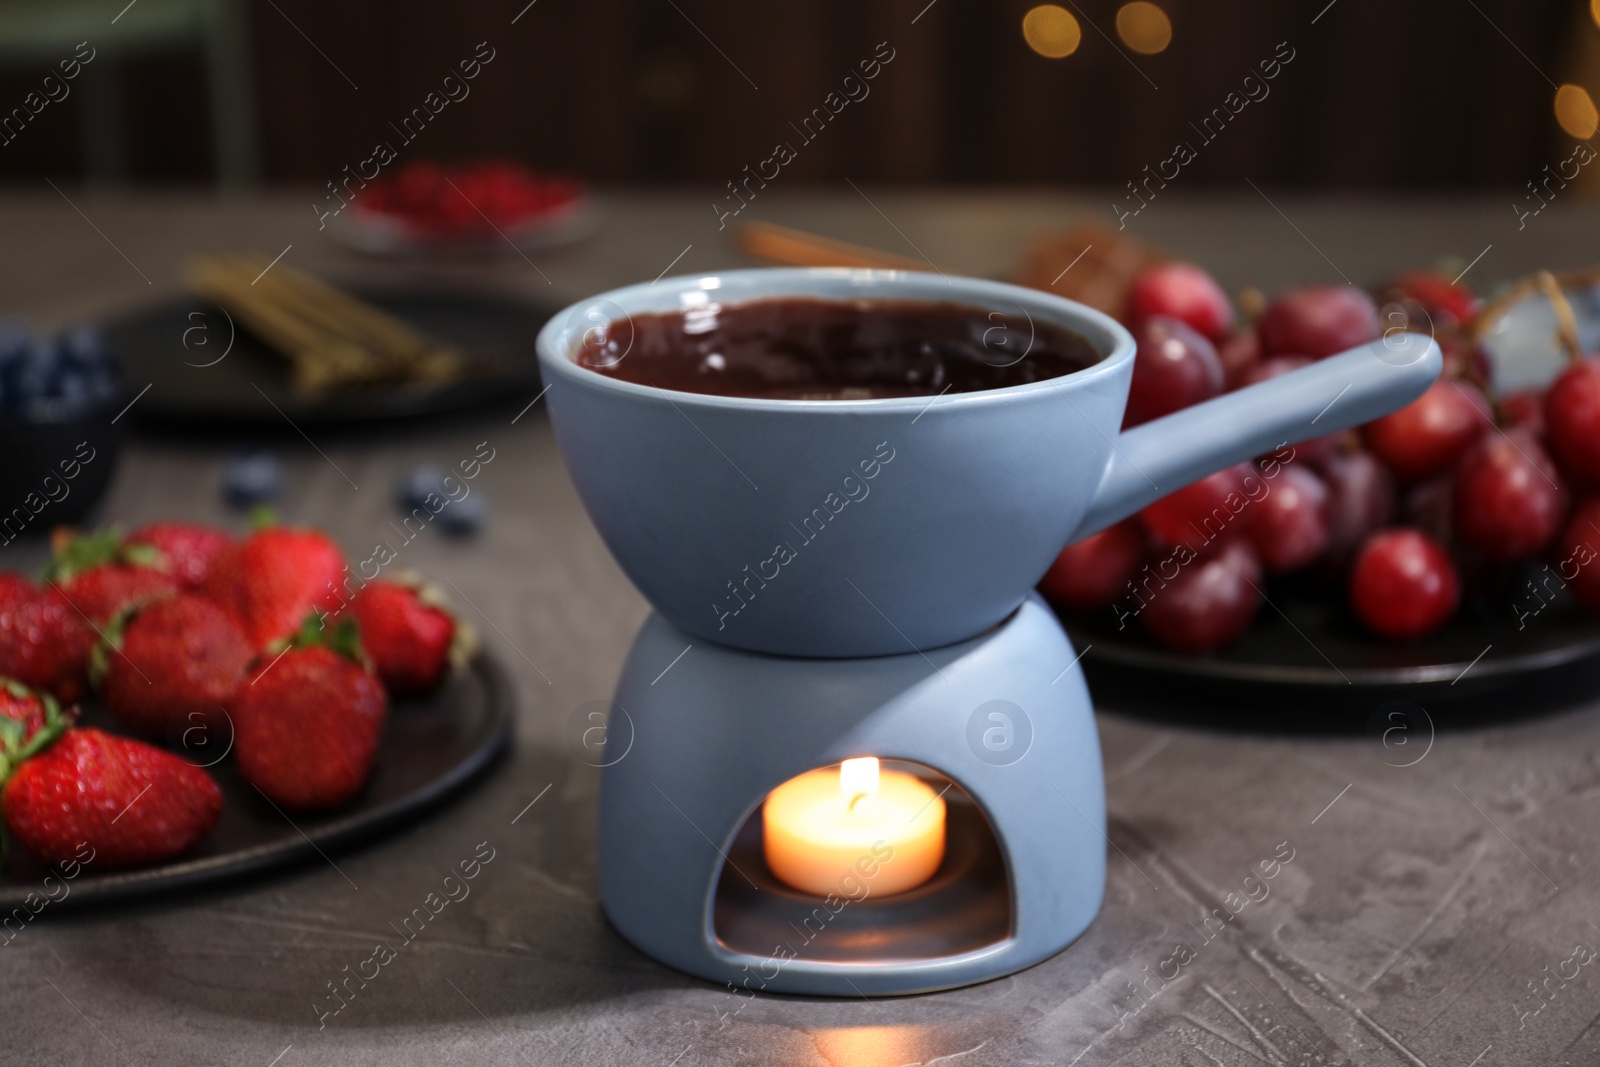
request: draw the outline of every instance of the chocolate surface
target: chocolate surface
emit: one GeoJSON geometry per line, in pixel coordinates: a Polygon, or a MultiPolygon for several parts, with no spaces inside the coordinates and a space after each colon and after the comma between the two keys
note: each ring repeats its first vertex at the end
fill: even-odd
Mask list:
{"type": "Polygon", "coordinates": [[[575,361],[608,376],[671,390],[768,399],[835,400],[922,396],[1003,388],[1063,376],[1098,362],[1101,356],[1087,340],[1074,332],[1015,313],[993,312],[965,305],[910,301],[836,301],[812,299],[771,299],[633,316],[589,331],[575,361]]]}

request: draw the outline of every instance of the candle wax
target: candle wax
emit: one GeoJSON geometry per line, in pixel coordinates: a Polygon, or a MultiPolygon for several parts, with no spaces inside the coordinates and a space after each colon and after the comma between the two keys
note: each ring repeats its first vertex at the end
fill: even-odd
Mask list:
{"type": "Polygon", "coordinates": [[[876,759],[848,760],[845,768],[819,768],[787,781],[772,791],[763,805],[764,850],[768,866],[779,879],[797,889],[820,896],[835,895],[859,899],[864,886],[869,897],[901,893],[925,882],[937,869],[944,855],[946,811],[943,799],[916,775],[893,770],[878,770],[876,759]]]}

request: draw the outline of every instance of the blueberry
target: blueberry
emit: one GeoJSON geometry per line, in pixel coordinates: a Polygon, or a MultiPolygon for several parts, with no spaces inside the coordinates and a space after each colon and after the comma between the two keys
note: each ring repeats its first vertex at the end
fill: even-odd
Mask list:
{"type": "Polygon", "coordinates": [[[109,355],[103,336],[91,326],[77,326],[66,331],[57,338],[56,347],[60,361],[73,368],[86,370],[99,368],[109,363],[109,355]]]}
{"type": "Polygon", "coordinates": [[[78,370],[58,364],[53,367],[46,385],[46,396],[61,402],[67,409],[80,409],[88,406],[90,398],[90,379],[78,370]]]}
{"type": "Polygon", "coordinates": [[[411,515],[417,512],[435,516],[443,532],[450,536],[469,536],[479,531],[487,522],[489,511],[488,502],[478,490],[469,490],[462,496],[463,480],[458,476],[451,477],[450,472],[434,464],[422,464],[405,474],[396,486],[396,503],[404,514],[411,515]],[[448,477],[453,488],[455,499],[445,485],[448,477]]]}
{"type": "Polygon", "coordinates": [[[43,394],[42,368],[35,366],[35,350],[38,346],[38,340],[20,317],[0,319],[0,411],[20,415],[33,399],[43,394]]]}
{"type": "Polygon", "coordinates": [[[480,491],[474,490],[459,500],[450,501],[437,516],[443,532],[454,537],[464,537],[476,534],[487,524],[489,513],[488,501],[480,491]]]}
{"type": "Polygon", "coordinates": [[[8,365],[8,382],[14,403],[25,404],[29,401],[49,395],[56,368],[54,351],[50,346],[35,339],[8,365]]]}
{"type": "Polygon", "coordinates": [[[238,508],[247,508],[274,501],[280,495],[282,479],[281,465],[275,456],[268,452],[256,451],[237,457],[229,463],[224,472],[223,491],[229,504],[238,508]]]}
{"type": "Polygon", "coordinates": [[[0,366],[23,355],[35,338],[32,331],[24,321],[16,318],[0,319],[0,366]]]}
{"type": "Polygon", "coordinates": [[[122,384],[122,379],[114,365],[108,363],[94,369],[86,376],[87,388],[91,405],[102,406],[110,404],[119,394],[122,384]]]}
{"type": "Polygon", "coordinates": [[[408,514],[419,508],[427,509],[427,500],[430,495],[435,495],[440,499],[448,499],[444,483],[448,472],[435,464],[422,464],[405,474],[396,486],[396,502],[401,511],[408,514]]]}

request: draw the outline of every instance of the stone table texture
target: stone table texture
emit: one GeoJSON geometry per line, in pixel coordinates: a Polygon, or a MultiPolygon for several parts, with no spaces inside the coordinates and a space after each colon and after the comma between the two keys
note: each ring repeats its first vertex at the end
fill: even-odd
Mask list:
{"type": "MultiPolygon", "coordinates": [[[[531,395],[475,417],[371,430],[276,438],[287,471],[283,516],[326,526],[354,554],[388,536],[395,478],[419,461],[452,465],[487,440],[496,454],[474,486],[493,500],[493,521],[477,541],[450,541],[431,530],[403,549],[402,562],[456,583],[490,651],[514,675],[519,709],[513,754],[478,790],[385,840],[247,883],[130,906],[44,915],[0,951],[1,1062],[37,1064],[383,1065],[506,1062],[615,1065],[1142,1065],[1345,1064],[1443,1067],[1600,1062],[1600,716],[1583,708],[1474,731],[1426,730],[1388,740],[1292,738],[1156,726],[1100,709],[1110,811],[1110,869],[1104,910],[1082,939],[1060,955],[1011,978],[947,993],[902,999],[745,997],[663,968],[632,949],[605,924],[595,895],[596,772],[563,739],[572,713],[605,697],[646,606],[598,541],[563,471],[541,403],[511,422],[531,395]],[[458,863],[491,854],[465,899],[450,904],[335,1015],[329,993],[458,863]],[[1245,881],[1265,861],[1275,878],[1245,881]]],[[[215,200],[195,194],[99,194],[42,187],[0,198],[5,307],[47,328],[116,311],[171,292],[183,258],[198,251],[260,251],[338,278],[443,278],[567,300],[638,279],[741,265],[705,194],[613,191],[605,199],[605,228],[585,244],[490,265],[425,268],[357,259],[317,232],[312,193],[215,200]]],[[[1222,197],[1163,196],[1129,230],[1213,267],[1227,286],[1377,278],[1453,254],[1482,282],[1600,259],[1600,213],[1572,199],[1519,229],[1505,202],[1267,198],[1248,188],[1222,197]]],[[[1043,192],[913,194],[843,190],[766,192],[750,215],[934,261],[946,271],[1004,277],[1032,237],[1082,216],[1109,220],[1112,194],[1073,197],[1043,192]]],[[[231,439],[136,438],[101,514],[127,524],[169,515],[226,521],[217,486],[231,439]]],[[[0,550],[0,566],[35,567],[42,549],[20,543],[0,550]]],[[[693,650],[673,669],[695,670],[693,650]]]]}

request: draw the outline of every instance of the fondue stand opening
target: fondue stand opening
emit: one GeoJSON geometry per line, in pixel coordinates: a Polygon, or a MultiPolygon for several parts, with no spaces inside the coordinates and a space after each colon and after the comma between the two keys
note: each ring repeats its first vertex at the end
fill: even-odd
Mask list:
{"type": "Polygon", "coordinates": [[[857,896],[863,884],[873,897],[900,893],[924,883],[938,868],[944,856],[946,813],[944,799],[917,776],[902,771],[881,769],[877,757],[847,759],[837,768],[819,768],[791,779],[770,792],[763,806],[764,852],[770,871],[788,886],[815,895],[857,896]]]}

